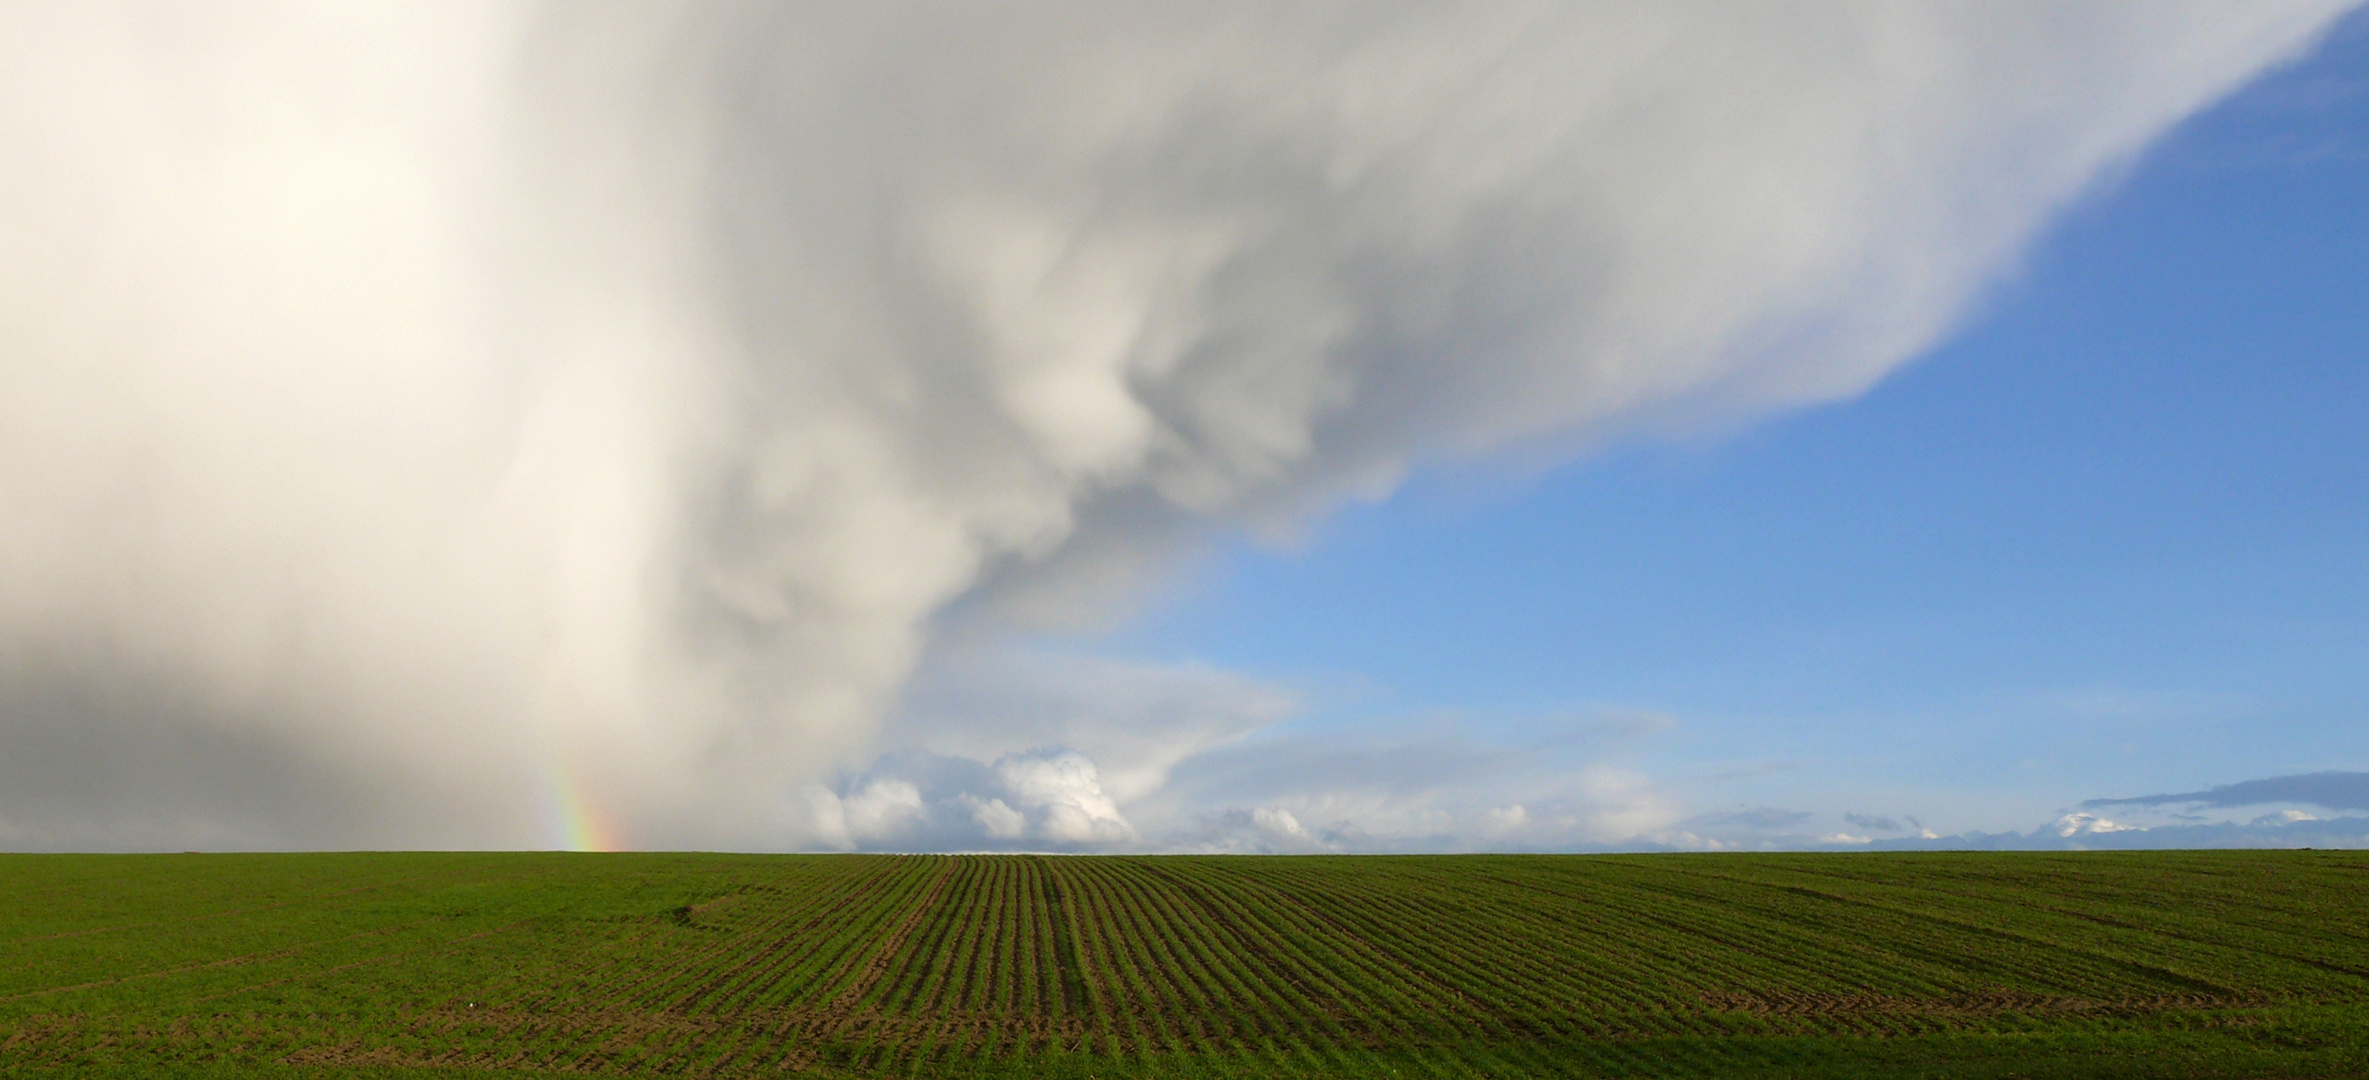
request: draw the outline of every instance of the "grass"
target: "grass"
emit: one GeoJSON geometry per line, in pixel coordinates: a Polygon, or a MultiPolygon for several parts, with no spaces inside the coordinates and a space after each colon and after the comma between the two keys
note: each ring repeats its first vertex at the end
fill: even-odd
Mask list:
{"type": "Polygon", "coordinates": [[[559,1071],[688,1076],[1213,1077],[2369,1077],[2369,852],[2302,852],[1378,857],[1158,857],[415,854],[0,856],[0,1076],[489,1076],[559,1071]]]}

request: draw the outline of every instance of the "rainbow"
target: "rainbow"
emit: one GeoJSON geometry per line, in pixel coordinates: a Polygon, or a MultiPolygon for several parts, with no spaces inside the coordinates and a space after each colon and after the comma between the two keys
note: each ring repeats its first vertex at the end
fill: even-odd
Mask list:
{"type": "Polygon", "coordinates": [[[583,852],[610,852],[627,850],[630,846],[614,821],[591,800],[581,774],[570,766],[563,756],[554,754],[546,773],[549,815],[558,846],[564,850],[583,852]]]}

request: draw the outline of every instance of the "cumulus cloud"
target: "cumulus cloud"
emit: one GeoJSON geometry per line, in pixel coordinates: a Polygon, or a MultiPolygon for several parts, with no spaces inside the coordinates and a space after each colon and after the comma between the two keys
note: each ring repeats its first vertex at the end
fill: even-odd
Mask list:
{"type": "Polygon", "coordinates": [[[824,839],[833,846],[877,850],[1108,850],[1138,840],[1137,830],[1102,784],[1097,764],[1085,755],[1063,748],[1009,754],[987,763],[909,751],[878,762],[864,774],[843,780],[840,791],[818,785],[809,792],[826,827],[824,839]]]}
{"type": "Polygon", "coordinates": [[[843,817],[850,835],[857,838],[889,837],[921,814],[922,805],[918,789],[909,782],[883,779],[874,781],[853,797],[842,801],[843,817]]]}
{"type": "Polygon", "coordinates": [[[1038,832],[1049,841],[1066,844],[1111,843],[1132,839],[1135,830],[1119,812],[1114,801],[1102,790],[1096,766],[1081,754],[1066,752],[1042,757],[1007,758],[997,763],[996,772],[1021,805],[1041,814],[1038,832]]]}
{"type": "Polygon", "coordinates": [[[970,810],[972,820],[979,825],[990,841],[1007,841],[1021,839],[1027,835],[1027,818],[998,797],[980,801],[977,796],[966,793],[961,799],[970,810]]]}
{"type": "Polygon", "coordinates": [[[1636,739],[1667,728],[1667,718],[1613,714],[1607,717],[1525,725],[1557,732],[1552,738],[1509,743],[1439,725],[1396,730],[1283,729],[1206,751],[1180,764],[1167,787],[1140,802],[1139,819],[1164,823],[1157,834],[1165,847],[1180,850],[1551,850],[1655,840],[1681,816],[1674,799],[1638,772],[1612,764],[1636,739]]]}
{"type": "MultiPolygon", "coordinates": [[[[941,823],[927,785],[832,787],[851,768],[902,749],[983,769],[972,827],[1105,839],[1132,826],[1117,810],[1240,732],[1221,723],[1171,745],[1022,758],[892,741],[881,729],[944,624],[1047,626],[1096,617],[1211,528],[1287,529],[1345,498],[1381,497],[1413,462],[1524,445],[1563,448],[1853,394],[1936,340],[2057,211],[2175,121],[2306,45],[2343,4],[2303,0],[2232,5],[1253,5],[630,4],[14,5],[0,22],[0,642],[0,700],[41,702],[0,727],[0,762],[55,779],[0,790],[11,834],[137,846],[208,820],[226,843],[547,844],[555,816],[604,816],[642,845],[792,847],[926,834],[941,823]]],[[[1661,820],[1614,770],[1583,774],[1586,810],[1529,801],[1519,830],[1629,828],[1661,820]]],[[[1317,836],[1325,807],[1275,802],[1317,836]]]]}
{"type": "Polygon", "coordinates": [[[1289,843],[1310,843],[1314,838],[1288,809],[1268,807],[1256,807],[1249,812],[1250,823],[1260,831],[1278,840],[1289,843]]]}
{"type": "Polygon", "coordinates": [[[2062,838],[2133,831],[2144,831],[2146,827],[2122,824],[2091,814],[2079,812],[2072,812],[2060,816],[2050,827],[2062,838]]]}
{"type": "Polygon", "coordinates": [[[816,838],[825,845],[841,849],[895,842],[903,837],[926,813],[919,789],[909,781],[882,776],[843,796],[818,786],[807,791],[816,838]]]}
{"type": "Polygon", "coordinates": [[[1202,664],[1158,664],[1013,647],[977,647],[935,654],[883,728],[880,741],[895,748],[988,762],[1008,755],[1055,747],[1076,753],[1095,764],[1100,788],[1122,803],[1160,790],[1177,764],[1194,755],[1280,723],[1298,714],[1304,696],[1294,688],[1202,664]]]}
{"type": "MultiPolygon", "coordinates": [[[[852,846],[878,850],[1349,852],[1403,850],[1556,850],[1655,843],[1678,814],[1675,801],[1641,773],[1615,765],[1676,727],[1674,717],[1631,710],[1601,709],[1478,724],[1454,716],[1343,723],[1291,708],[1297,694],[1202,665],[1159,666],[1085,656],[1006,655],[1000,662],[969,669],[989,682],[986,690],[936,685],[930,710],[965,700],[977,709],[958,742],[942,739],[935,748],[902,747],[818,790],[849,805],[882,789],[917,792],[921,809],[898,832],[848,833],[852,846]],[[1069,712],[1083,687],[1106,689],[1121,707],[1097,716],[1069,712]],[[1518,743],[1489,734],[1504,726],[1531,733],[1518,743]],[[1140,778],[1122,787],[1114,774],[1140,778]]],[[[912,716],[899,716],[890,732],[912,731],[912,716]]]]}

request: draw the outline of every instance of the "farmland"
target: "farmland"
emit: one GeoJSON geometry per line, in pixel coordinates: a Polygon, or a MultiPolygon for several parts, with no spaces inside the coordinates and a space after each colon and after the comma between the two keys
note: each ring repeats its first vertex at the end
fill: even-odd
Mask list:
{"type": "Polygon", "coordinates": [[[478,1076],[568,1071],[665,1076],[1703,1076],[2369,1076],[2369,853],[2203,853],[1321,857],[762,856],[679,854],[0,855],[0,1075],[478,1076]]]}

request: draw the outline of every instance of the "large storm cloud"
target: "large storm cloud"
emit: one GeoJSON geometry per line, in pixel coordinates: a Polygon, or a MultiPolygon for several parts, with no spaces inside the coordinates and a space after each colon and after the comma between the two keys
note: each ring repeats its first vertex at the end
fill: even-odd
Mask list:
{"type": "MultiPolygon", "coordinates": [[[[1954,5],[882,4],[10,5],[0,17],[0,842],[16,845],[543,845],[563,826],[649,845],[788,847],[834,842],[919,800],[889,780],[818,800],[816,783],[897,751],[879,733],[954,604],[978,634],[1091,617],[1213,530],[1288,528],[1345,499],[1383,496],[1411,463],[1509,450],[1565,454],[1621,434],[1690,429],[1855,393],[1936,341],[2052,217],[2176,121],[2307,45],[2339,3],[1954,5]]],[[[1103,806],[1059,793],[1095,775],[1072,747],[978,749],[1004,795],[974,801],[987,832],[1073,804],[1089,838],[1103,806]]]]}

